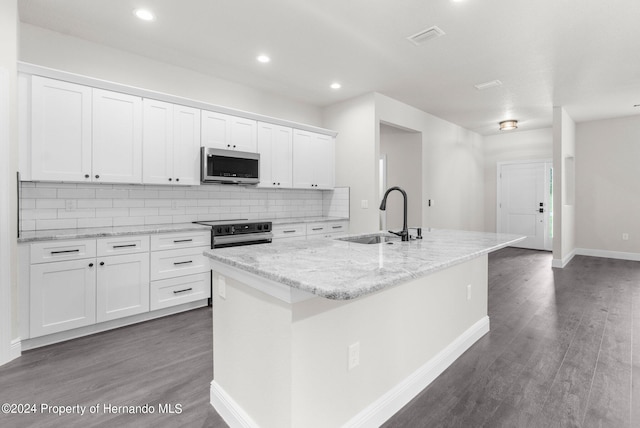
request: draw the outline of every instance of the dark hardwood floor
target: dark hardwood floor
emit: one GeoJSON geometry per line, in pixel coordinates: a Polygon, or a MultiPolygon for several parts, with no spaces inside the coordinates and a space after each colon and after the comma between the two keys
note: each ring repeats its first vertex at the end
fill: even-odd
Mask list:
{"type": "MultiPolygon", "coordinates": [[[[491,330],[416,398],[383,426],[390,427],[640,427],[640,262],[576,256],[566,269],[551,269],[550,253],[508,248],[492,254],[489,259],[489,310],[491,330]]],[[[50,405],[152,405],[157,412],[143,415],[119,414],[52,415],[0,415],[0,427],[226,427],[209,403],[209,384],[212,378],[212,345],[210,308],[197,310],[27,352],[20,358],[0,368],[0,403],[46,403],[50,405]],[[182,414],[158,414],[159,403],[182,405],[182,414]]]]}

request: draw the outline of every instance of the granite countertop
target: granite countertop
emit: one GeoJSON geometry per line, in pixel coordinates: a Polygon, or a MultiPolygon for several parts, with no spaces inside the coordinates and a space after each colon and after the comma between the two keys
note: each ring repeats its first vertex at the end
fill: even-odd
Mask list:
{"type": "Polygon", "coordinates": [[[57,229],[34,231],[23,231],[17,241],[21,243],[52,240],[57,240],[87,238],[95,238],[113,236],[117,236],[149,234],[179,232],[196,231],[208,231],[211,227],[190,223],[181,223],[177,224],[167,224],[149,225],[127,226],[103,227],[89,228],[67,229],[57,229]]]}
{"type": "MultiPolygon", "coordinates": [[[[264,245],[233,247],[205,251],[205,255],[214,260],[280,283],[330,299],[339,300],[349,300],[418,278],[504,247],[524,239],[524,236],[451,230],[423,229],[423,239],[406,242],[394,240],[392,244],[385,243],[368,245],[333,239],[322,239],[280,242],[264,245]]],[[[394,236],[382,231],[377,235],[394,236]]],[[[377,234],[344,236],[372,236],[377,234]]]]}
{"type": "MultiPolygon", "coordinates": [[[[198,224],[188,223],[179,223],[175,224],[142,225],[134,226],[123,226],[69,229],[54,229],[35,231],[22,231],[17,241],[23,243],[41,241],[73,239],[131,235],[182,232],[202,230],[210,230],[210,227],[198,224]]],[[[303,217],[299,218],[285,218],[273,220],[265,220],[277,224],[305,223],[329,221],[348,221],[348,218],[330,217],[303,217]]]]}

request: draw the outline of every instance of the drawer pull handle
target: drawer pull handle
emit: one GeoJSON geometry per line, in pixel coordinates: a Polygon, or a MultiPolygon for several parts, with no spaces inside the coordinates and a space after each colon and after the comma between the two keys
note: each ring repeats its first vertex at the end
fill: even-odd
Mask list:
{"type": "Polygon", "coordinates": [[[114,250],[116,248],[122,248],[135,247],[138,245],[136,244],[128,244],[126,245],[115,245],[113,246],[114,250]]]}
{"type": "Polygon", "coordinates": [[[191,291],[194,289],[192,288],[188,288],[186,289],[173,291],[174,294],[184,293],[185,292],[191,291]]]}
{"type": "Polygon", "coordinates": [[[172,242],[176,243],[191,242],[194,240],[192,239],[184,239],[182,240],[175,240],[172,242]]]}
{"type": "Polygon", "coordinates": [[[78,249],[74,249],[76,250],[69,250],[51,251],[52,256],[54,254],[74,253],[78,253],[81,251],[78,249]]]}
{"type": "Polygon", "coordinates": [[[296,230],[284,230],[283,233],[292,233],[296,232],[296,230]]]}
{"type": "Polygon", "coordinates": [[[332,226],[333,229],[339,229],[343,227],[344,226],[332,226]]]}
{"type": "Polygon", "coordinates": [[[322,230],[324,228],[320,227],[318,228],[312,228],[313,232],[314,231],[322,230]]]}
{"type": "Polygon", "coordinates": [[[174,265],[178,265],[187,264],[193,263],[193,262],[191,259],[190,261],[176,262],[174,262],[174,265]]]}

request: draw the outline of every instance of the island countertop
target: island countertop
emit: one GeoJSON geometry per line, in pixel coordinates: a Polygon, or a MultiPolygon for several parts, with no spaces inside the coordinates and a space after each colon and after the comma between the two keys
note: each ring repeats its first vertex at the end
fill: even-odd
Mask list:
{"type": "MultiPolygon", "coordinates": [[[[368,244],[355,243],[337,239],[315,239],[281,242],[275,241],[271,244],[223,248],[205,251],[205,255],[216,261],[282,284],[326,298],[337,300],[349,300],[418,278],[502,248],[524,239],[524,236],[490,233],[435,229],[424,229],[423,239],[404,242],[397,240],[392,243],[368,244]]],[[[346,236],[367,236],[375,234],[346,236]]],[[[382,233],[385,236],[394,236],[382,233]]]]}

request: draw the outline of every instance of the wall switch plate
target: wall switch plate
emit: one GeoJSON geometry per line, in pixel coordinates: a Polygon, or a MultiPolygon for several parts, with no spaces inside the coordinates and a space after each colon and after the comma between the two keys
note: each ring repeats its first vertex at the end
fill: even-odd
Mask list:
{"type": "Polygon", "coordinates": [[[224,276],[218,275],[218,292],[219,296],[223,299],[226,299],[226,279],[224,276]]]}
{"type": "Polygon", "coordinates": [[[623,233],[622,236],[622,240],[629,240],[629,234],[627,233],[623,233]]]}
{"type": "Polygon", "coordinates": [[[364,209],[368,209],[368,200],[361,200],[361,208],[364,209]]]}
{"type": "Polygon", "coordinates": [[[359,355],[360,347],[359,342],[355,342],[348,347],[348,370],[352,370],[353,369],[359,365],[359,355]]]}
{"type": "Polygon", "coordinates": [[[471,300],[471,284],[468,284],[467,287],[467,300],[471,300]]]}

